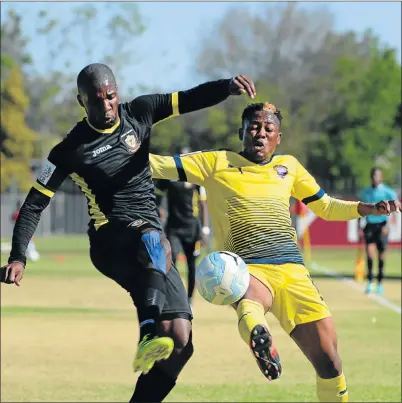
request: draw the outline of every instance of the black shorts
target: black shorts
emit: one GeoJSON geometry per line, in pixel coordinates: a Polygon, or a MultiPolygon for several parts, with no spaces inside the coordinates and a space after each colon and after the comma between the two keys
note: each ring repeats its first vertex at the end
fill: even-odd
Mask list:
{"type": "Polygon", "coordinates": [[[143,298],[146,288],[144,284],[144,270],[151,268],[159,269],[166,271],[168,265],[172,266],[166,277],[166,301],[162,311],[161,320],[177,318],[183,318],[191,320],[192,316],[185,288],[176,267],[171,262],[168,242],[161,232],[153,228],[145,226],[140,228],[131,227],[124,224],[109,223],[100,227],[97,231],[92,229],[88,232],[90,241],[90,256],[93,264],[101,273],[115,281],[130,294],[136,307],[143,298]],[[150,234],[155,235],[157,240],[151,248],[145,239],[150,234]],[[156,255],[151,251],[156,247],[156,255]]]}
{"type": "Polygon", "coordinates": [[[165,229],[166,234],[171,246],[173,261],[175,262],[178,255],[181,249],[187,258],[191,256],[196,257],[201,253],[197,247],[197,242],[199,242],[201,238],[200,233],[200,225],[195,225],[184,228],[169,228],[168,225],[165,229]]]}
{"type": "Polygon", "coordinates": [[[388,241],[388,237],[382,233],[382,229],[386,226],[386,222],[376,224],[372,223],[367,223],[363,231],[364,231],[365,240],[366,244],[370,244],[375,243],[379,252],[382,252],[386,250],[388,241]]]}

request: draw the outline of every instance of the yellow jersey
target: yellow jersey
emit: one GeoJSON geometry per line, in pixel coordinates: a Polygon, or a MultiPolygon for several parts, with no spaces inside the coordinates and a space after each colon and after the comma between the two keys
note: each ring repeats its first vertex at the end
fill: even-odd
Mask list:
{"type": "Polygon", "coordinates": [[[207,151],[173,156],[162,156],[150,154],[150,162],[153,178],[187,181],[205,187],[207,194],[207,202],[214,234],[216,249],[234,252],[244,259],[247,264],[280,264],[289,263],[304,264],[297,243],[296,231],[291,224],[290,208],[290,197],[292,196],[304,202],[318,215],[326,219],[345,220],[360,217],[357,211],[358,202],[348,202],[330,198],[320,187],[315,180],[299,162],[296,158],[290,155],[274,154],[268,163],[261,164],[253,163],[237,153],[229,151],[207,151]]]}

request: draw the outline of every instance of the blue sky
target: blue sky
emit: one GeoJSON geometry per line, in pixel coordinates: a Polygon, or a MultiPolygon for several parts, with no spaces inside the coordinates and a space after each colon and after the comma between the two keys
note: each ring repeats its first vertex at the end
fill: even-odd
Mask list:
{"type": "MultiPolygon", "coordinates": [[[[167,91],[186,88],[198,84],[202,79],[193,71],[200,35],[206,33],[230,8],[237,6],[248,8],[253,12],[258,12],[265,4],[254,2],[233,3],[229,2],[143,2],[138,5],[147,29],[140,39],[133,40],[137,62],[127,68],[126,72],[128,86],[135,86],[139,81],[145,85],[167,91]],[[151,47],[156,50],[149,51],[151,47]]],[[[337,31],[356,30],[359,34],[369,27],[380,37],[381,41],[397,49],[399,61],[401,58],[401,2],[343,2],[321,3],[303,3],[303,7],[312,9],[326,7],[335,15],[335,27],[337,31]]],[[[13,8],[21,13],[24,33],[32,38],[28,48],[34,57],[35,69],[44,73],[46,69],[42,51],[46,48],[45,40],[35,34],[32,15],[45,6],[50,14],[58,18],[69,13],[79,3],[41,3],[37,2],[13,3],[2,2],[2,21],[5,17],[8,9],[13,8]]],[[[71,71],[78,72],[87,62],[80,55],[80,43],[83,39],[77,32],[77,37],[70,38],[77,43],[77,57],[73,58],[71,71]]],[[[112,3],[103,3],[103,8],[112,3]]],[[[100,17],[105,18],[105,10],[100,17]]]]}

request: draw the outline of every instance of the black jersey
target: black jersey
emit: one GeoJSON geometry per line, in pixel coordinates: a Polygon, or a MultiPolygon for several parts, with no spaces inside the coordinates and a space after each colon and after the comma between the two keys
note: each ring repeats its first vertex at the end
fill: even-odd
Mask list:
{"type": "Polygon", "coordinates": [[[169,180],[160,180],[155,181],[157,198],[157,203],[159,206],[164,195],[166,194],[168,215],[166,226],[170,229],[184,229],[199,225],[199,219],[200,215],[199,206],[199,201],[206,200],[206,196],[205,189],[199,186],[185,182],[169,180]]]}
{"type": "Polygon", "coordinates": [[[88,201],[88,210],[92,225],[97,229],[109,221],[123,221],[127,223],[138,220],[145,221],[155,227],[161,229],[155,203],[154,188],[149,167],[149,138],[151,125],[156,120],[147,109],[149,105],[149,100],[134,100],[133,102],[119,105],[120,125],[111,133],[105,134],[91,127],[86,119],[76,125],[69,135],[50,152],[47,163],[46,177],[39,177],[37,182],[39,191],[42,187],[54,193],[68,175],[81,189],[88,201]]]}
{"type": "Polygon", "coordinates": [[[119,104],[119,122],[112,128],[105,130],[95,129],[85,117],[63,140],[51,150],[43,171],[30,191],[23,205],[14,229],[12,247],[9,261],[19,261],[26,262],[25,251],[39,221],[41,213],[64,180],[68,175],[79,186],[87,199],[90,219],[90,229],[96,229],[109,222],[118,221],[138,226],[145,222],[160,230],[159,216],[156,208],[154,190],[149,163],[149,147],[151,128],[154,124],[170,117],[215,105],[228,97],[230,80],[220,80],[203,84],[187,91],[182,91],[169,94],[158,94],[141,96],[128,103],[119,104]]]}

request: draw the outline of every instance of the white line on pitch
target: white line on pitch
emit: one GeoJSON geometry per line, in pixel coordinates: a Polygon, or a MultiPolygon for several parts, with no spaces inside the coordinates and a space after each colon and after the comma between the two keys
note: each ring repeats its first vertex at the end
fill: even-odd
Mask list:
{"type": "MultiPolygon", "coordinates": [[[[364,291],[364,287],[352,280],[347,278],[336,272],[328,268],[322,266],[312,261],[311,265],[311,269],[314,271],[319,272],[338,279],[347,283],[351,287],[362,292],[364,291]]],[[[367,297],[375,301],[381,305],[390,309],[400,314],[401,316],[401,307],[384,297],[374,294],[368,294],[367,297]]]]}

